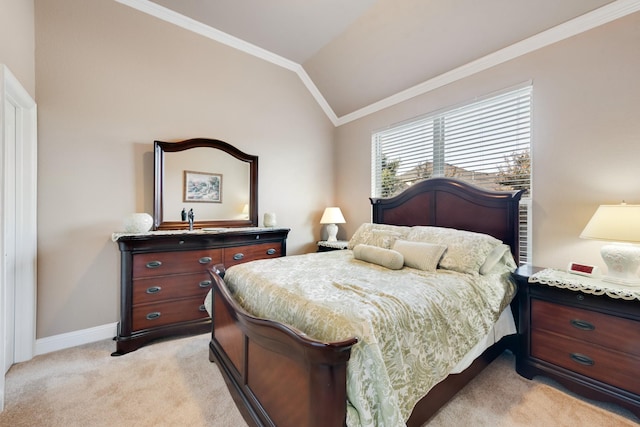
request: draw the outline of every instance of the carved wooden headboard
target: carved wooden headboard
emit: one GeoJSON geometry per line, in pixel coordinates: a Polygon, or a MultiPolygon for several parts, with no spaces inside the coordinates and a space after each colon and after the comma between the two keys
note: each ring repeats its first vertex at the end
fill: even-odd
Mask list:
{"type": "Polygon", "coordinates": [[[409,226],[422,225],[446,227],[488,234],[510,246],[515,260],[519,260],[519,202],[524,190],[512,192],[500,192],[488,191],[459,180],[447,178],[432,178],[415,184],[399,195],[387,199],[371,198],[374,223],[379,223],[409,226]]]}

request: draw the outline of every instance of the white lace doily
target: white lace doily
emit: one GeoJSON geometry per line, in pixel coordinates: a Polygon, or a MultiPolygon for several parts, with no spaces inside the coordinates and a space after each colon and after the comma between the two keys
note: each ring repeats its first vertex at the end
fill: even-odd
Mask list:
{"type": "Polygon", "coordinates": [[[529,283],[538,283],[560,288],[596,295],[606,295],[612,298],[628,300],[640,300],[640,287],[633,287],[606,282],[595,278],[577,275],[558,270],[550,269],[546,269],[536,273],[529,277],[529,283]]]}

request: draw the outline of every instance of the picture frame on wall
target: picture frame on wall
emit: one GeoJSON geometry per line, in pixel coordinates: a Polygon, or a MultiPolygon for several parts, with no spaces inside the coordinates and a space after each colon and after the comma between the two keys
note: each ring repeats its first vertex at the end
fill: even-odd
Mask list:
{"type": "Polygon", "coordinates": [[[222,203],[222,174],[204,172],[188,171],[184,170],[184,193],[183,202],[190,202],[217,203],[222,203]]]}

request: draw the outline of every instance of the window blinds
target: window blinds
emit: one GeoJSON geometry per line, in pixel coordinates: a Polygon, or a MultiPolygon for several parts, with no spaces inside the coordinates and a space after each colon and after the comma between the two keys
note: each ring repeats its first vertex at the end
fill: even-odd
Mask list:
{"type": "Polygon", "coordinates": [[[521,235],[525,246],[520,249],[526,260],[530,251],[530,229],[531,165],[530,161],[532,86],[526,85],[458,107],[428,115],[381,130],[372,135],[372,196],[385,198],[394,196],[418,181],[433,177],[450,177],[463,180],[485,189],[503,191],[526,189],[521,209],[521,235]]]}

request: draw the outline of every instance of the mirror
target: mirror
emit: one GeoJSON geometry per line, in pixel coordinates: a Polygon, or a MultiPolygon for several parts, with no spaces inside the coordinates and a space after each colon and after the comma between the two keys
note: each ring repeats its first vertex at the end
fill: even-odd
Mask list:
{"type": "Polygon", "coordinates": [[[194,228],[239,227],[258,226],[257,192],[258,188],[258,157],[244,153],[228,143],[218,140],[199,138],[176,142],[154,141],[154,230],[189,228],[188,220],[183,220],[183,214],[193,210],[194,216],[194,228]]]}

